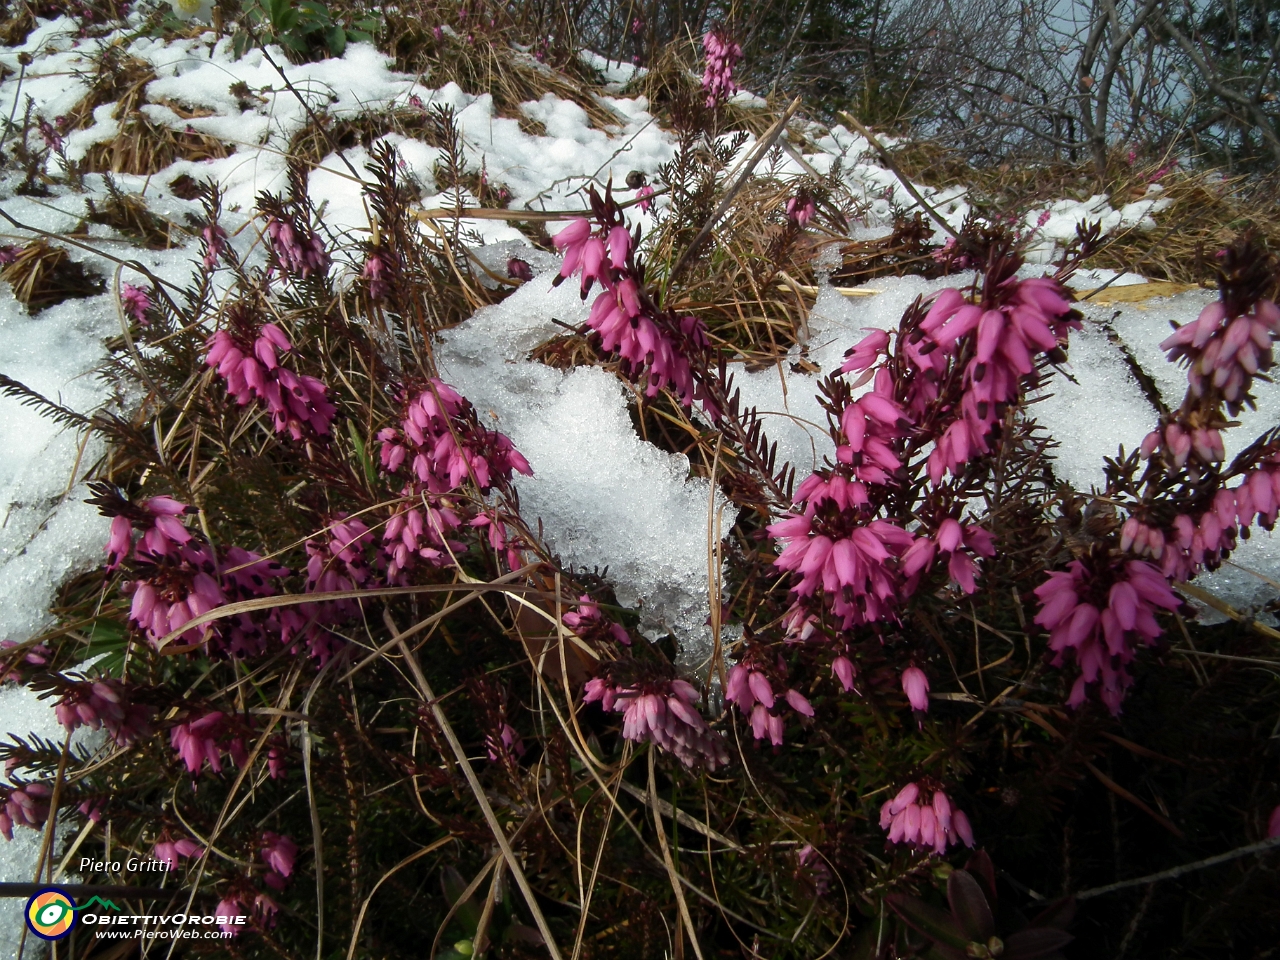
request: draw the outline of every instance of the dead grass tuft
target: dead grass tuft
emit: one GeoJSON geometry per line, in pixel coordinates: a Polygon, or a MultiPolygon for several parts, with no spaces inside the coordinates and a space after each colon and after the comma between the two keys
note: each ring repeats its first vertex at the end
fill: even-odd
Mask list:
{"type": "Polygon", "coordinates": [[[452,80],[469,94],[492,94],[495,114],[519,120],[524,117],[520,104],[539,100],[547,94],[575,102],[585,111],[591,124],[601,129],[620,124],[621,118],[594,93],[592,78],[577,73],[576,61],[568,61],[563,69],[554,69],[497,39],[477,37],[473,43],[447,34],[438,39],[420,22],[401,14],[389,13],[387,34],[391,53],[399,70],[422,75],[437,84],[452,80]]]}
{"type": "Polygon", "coordinates": [[[190,127],[180,132],[152,122],[139,113],[134,113],[123,122],[117,135],[110,141],[92,146],[81,163],[82,172],[122,173],[140,175],[151,175],[159,172],[178,160],[197,162],[229,156],[234,149],[217,139],[198,132],[190,127]]]}
{"type": "Polygon", "coordinates": [[[441,139],[429,113],[425,110],[408,107],[399,107],[392,110],[361,114],[353,118],[333,119],[321,117],[319,126],[312,120],[292,138],[289,148],[289,156],[307,169],[315,169],[329,154],[361,146],[368,148],[379,138],[390,133],[396,133],[441,148],[448,146],[441,139]]]}
{"type": "Polygon", "coordinates": [[[68,129],[84,129],[94,124],[94,113],[98,107],[112,103],[118,104],[112,115],[119,120],[135,113],[146,100],[145,87],[157,77],[150,65],[141,59],[120,53],[117,47],[107,47],[99,61],[96,78],[88,93],[67,115],[68,129]]]}
{"type": "Polygon", "coordinates": [[[152,249],[167,249],[171,244],[170,224],[151,212],[140,195],[122,193],[109,176],[106,182],[108,193],[108,199],[99,206],[90,197],[86,201],[89,213],[87,219],[91,222],[108,226],[152,249]]]}
{"type": "Polygon", "coordinates": [[[37,239],[22,249],[15,260],[0,270],[0,278],[9,283],[15,298],[33,314],[68,299],[88,297],[101,293],[106,287],[102,278],[90,272],[81,264],[71,260],[66,250],[48,243],[42,239],[37,239]]]}
{"type": "Polygon", "coordinates": [[[1252,190],[1244,178],[1225,179],[1213,171],[1167,176],[1160,183],[1171,204],[1156,216],[1157,230],[1146,232],[1134,230],[1116,238],[1091,259],[1090,265],[1119,269],[1132,269],[1154,279],[1180,283],[1204,284],[1216,281],[1215,253],[1246,230],[1252,230],[1271,251],[1280,251],[1280,203],[1272,192],[1253,186],[1252,190]]]}

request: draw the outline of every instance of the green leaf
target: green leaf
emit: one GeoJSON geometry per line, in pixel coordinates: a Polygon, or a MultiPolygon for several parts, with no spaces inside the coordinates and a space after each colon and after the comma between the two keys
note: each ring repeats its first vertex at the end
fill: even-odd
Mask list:
{"type": "Polygon", "coordinates": [[[85,652],[87,658],[101,655],[102,659],[95,664],[95,668],[114,677],[119,677],[122,673],[125,653],[129,643],[126,627],[116,621],[101,619],[95,621],[88,632],[89,644],[85,652]]]}
{"type": "Polygon", "coordinates": [[[344,51],[347,44],[347,34],[343,27],[339,25],[334,25],[325,31],[326,44],[332,56],[337,57],[341,56],[344,51]]]}
{"type": "Polygon", "coordinates": [[[329,27],[333,22],[329,11],[326,5],[310,0],[303,0],[299,7],[306,30],[310,31],[329,27]]]}
{"type": "Polygon", "coordinates": [[[1005,948],[1002,960],[1045,960],[1073,940],[1073,936],[1061,930],[1048,927],[1026,929],[1010,936],[1004,940],[1005,948]]]}
{"type": "Polygon", "coordinates": [[[964,870],[955,870],[947,883],[947,896],[955,919],[966,936],[971,941],[985,943],[995,932],[994,918],[981,887],[973,875],[964,870]]]}
{"type": "Polygon", "coordinates": [[[888,904],[908,925],[936,942],[963,950],[968,946],[971,940],[965,936],[952,916],[915,898],[900,894],[890,894],[885,899],[888,904]]]}
{"type": "Polygon", "coordinates": [[[364,443],[352,421],[348,418],[347,422],[348,432],[354,446],[365,476],[371,487],[376,484],[376,476],[373,464],[364,443]]]}

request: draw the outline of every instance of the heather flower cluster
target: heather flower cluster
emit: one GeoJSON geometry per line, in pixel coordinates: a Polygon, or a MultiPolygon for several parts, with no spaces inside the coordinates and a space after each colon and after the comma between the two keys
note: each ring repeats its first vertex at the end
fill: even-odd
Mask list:
{"type": "MultiPolygon", "coordinates": [[[[365,555],[376,542],[373,532],[359,519],[339,516],[316,536],[306,540],[305,549],[308,557],[304,590],[308,593],[332,593],[357,591],[371,585],[374,568],[365,555]]],[[[345,640],[329,627],[335,624],[360,618],[360,603],[354,599],[330,599],[281,610],[281,640],[297,652],[299,639],[305,643],[310,654],[322,665],[345,648],[345,640]]]]}
{"type": "Polygon", "coordinates": [[[125,313],[142,327],[150,326],[148,314],[152,306],[150,296],[146,290],[127,283],[121,283],[120,300],[125,313]]]}
{"type": "Polygon", "coordinates": [[[1206,306],[1194,322],[1181,326],[1161,344],[1171,360],[1188,366],[1188,390],[1183,403],[1142,440],[1138,454],[1147,463],[1145,496],[1132,507],[1122,529],[1121,549],[1157,562],[1166,577],[1186,581],[1203,569],[1214,569],[1235,549],[1237,536],[1247,536],[1253,524],[1272,530],[1280,507],[1280,450],[1273,444],[1258,448],[1252,457],[1224,469],[1225,451],[1222,430],[1232,426],[1228,419],[1252,404],[1253,379],[1272,368],[1274,342],[1280,335],[1280,308],[1267,296],[1274,283],[1271,259],[1247,239],[1219,253],[1221,299],[1206,306]]]}
{"type": "Polygon", "coordinates": [[[728,753],[723,738],[708,727],[696,708],[699,697],[697,690],[683,679],[653,679],[627,684],[614,681],[607,669],[587,682],[583,698],[586,703],[599,702],[604,711],[623,713],[622,735],[627,739],[640,743],[648,741],[676,756],[684,765],[691,768],[701,766],[711,769],[728,763],[728,753]]]}
{"type": "Polygon", "coordinates": [[[389,581],[394,582],[419,559],[437,566],[448,561],[448,554],[465,548],[461,542],[447,538],[465,524],[487,530],[489,543],[495,551],[505,551],[512,569],[520,565],[518,545],[508,537],[505,521],[494,511],[481,512],[467,521],[461,499],[455,496],[469,479],[483,495],[495,485],[508,487],[514,472],[532,476],[532,468],[506,436],[479,425],[470,404],[448,384],[433,378],[427,387],[407,402],[400,429],[389,427],[379,431],[381,469],[388,474],[397,474],[405,467],[410,477],[401,492],[409,506],[398,507],[388,522],[382,537],[389,581]]]}
{"type": "Polygon", "coordinates": [[[943,790],[933,790],[931,799],[925,799],[925,794],[917,783],[909,782],[896,796],[881,806],[879,822],[881,829],[888,831],[888,838],[891,843],[907,845],[918,850],[938,855],[944,854],[948,846],[962,843],[971,848],[975,846],[975,840],[967,815],[953,805],[943,790]]]}
{"type": "MultiPolygon", "coordinates": [[[[939,294],[918,326],[907,335],[904,352],[913,369],[902,398],[908,415],[918,423],[929,414],[938,415],[936,447],[928,458],[928,476],[936,486],[948,472],[954,477],[973,456],[992,452],[988,439],[1008,407],[1034,379],[1038,358],[1065,346],[1070,330],[1081,326],[1059,281],[1047,277],[1018,280],[1014,271],[1017,258],[1010,258],[988,282],[981,302],[970,302],[959,290],[948,289],[939,294]],[[937,401],[956,373],[962,376],[959,402],[937,410],[937,401]]],[[[841,369],[848,372],[864,368],[860,358],[851,357],[841,369]]]]}
{"type": "Polygon", "coordinates": [[[204,848],[188,837],[182,837],[175,841],[170,836],[168,832],[164,832],[154,845],[151,856],[155,859],[166,863],[170,871],[178,868],[180,859],[200,858],[204,853],[204,848]]]}
{"type": "Polygon", "coordinates": [[[574,610],[564,613],[561,618],[563,623],[582,639],[589,641],[611,641],[627,646],[631,645],[631,639],[624,626],[610,620],[602,614],[597,604],[593,602],[589,595],[584,594],[579,597],[579,603],[574,610]]]}
{"type": "Polygon", "coordinates": [[[55,706],[55,716],[69,734],[84,725],[95,731],[104,728],[118,747],[125,748],[151,732],[150,720],[154,711],[145,705],[131,702],[129,690],[121,681],[109,677],[91,681],[66,681],[62,694],[55,706]]]}
{"type": "Polygon", "coordinates": [[[1236,548],[1238,535],[1248,535],[1249,528],[1256,523],[1267,530],[1273,530],[1280,506],[1280,451],[1243,473],[1235,487],[1221,487],[1214,493],[1207,509],[1197,517],[1183,512],[1174,516],[1169,528],[1145,522],[1136,516],[1130,516],[1123,524],[1120,545],[1122,550],[1158,563],[1163,574],[1169,579],[1187,581],[1203,569],[1214,570],[1236,548]]]}
{"type": "Polygon", "coordinates": [[[39,782],[19,783],[6,789],[0,786],[0,797],[4,798],[4,804],[0,812],[0,832],[8,840],[13,841],[12,829],[15,825],[26,826],[35,829],[41,829],[48,817],[51,791],[46,784],[39,782]]]}
{"type": "MultiPolygon", "coordinates": [[[[807,698],[793,688],[787,688],[780,697],[775,695],[762,659],[750,653],[730,670],[725,687],[725,700],[734,704],[743,715],[749,718],[754,739],[761,740],[768,738],[773,746],[782,746],[784,738],[783,704],[805,717],[814,717],[814,710],[807,698]]],[[[781,662],[770,665],[776,670],[781,671],[781,662]]]]}
{"type": "Polygon", "coordinates": [[[328,436],[337,409],[327,398],[327,387],[315,377],[297,374],[279,363],[278,354],[290,352],[292,345],[286,334],[274,323],[268,322],[256,327],[247,311],[236,306],[229,309],[229,326],[214,333],[206,344],[207,353],[205,362],[216,370],[239,405],[245,405],[255,399],[265,404],[273,419],[274,428],[277,433],[288,431],[293,440],[302,440],[306,436],[328,436]]]}
{"type": "Polygon", "coordinates": [[[802,191],[788,200],[785,207],[787,218],[798,227],[803,230],[812,219],[816,212],[816,206],[813,198],[806,191],[802,191]]]}
{"type": "Polygon", "coordinates": [[[1158,610],[1176,610],[1181,603],[1158,568],[1144,560],[1117,561],[1103,548],[1082,559],[1070,562],[1065,571],[1054,571],[1035,591],[1042,605],[1034,621],[1050,631],[1049,646],[1054,653],[1053,665],[1062,666],[1069,650],[1080,670],[1067,703],[1076,708],[1084,702],[1088,686],[1099,682],[1101,699],[1115,715],[1120,713],[1122,700],[1133,681],[1127,669],[1139,646],[1152,646],[1163,631],[1154,617],[1158,610]]]}
{"type": "MultiPolygon", "coordinates": [[[[122,588],[132,598],[129,618],[155,646],[192,620],[226,603],[276,594],[275,581],[289,574],[288,568],[234,545],[217,553],[200,534],[194,533],[179,519],[196,511],[168,496],[153,497],[136,506],[110,484],[93,484],[96,496],[88,501],[112,519],[110,538],[106,547],[109,572],[127,562],[135,577],[122,588]]],[[[264,651],[267,633],[279,631],[279,618],[274,612],[261,619],[242,613],[187,630],[178,635],[189,644],[209,644],[211,649],[243,657],[264,651]]]]}
{"type": "Polygon", "coordinates": [[[266,231],[273,261],[284,273],[303,279],[326,272],[329,264],[329,257],[323,242],[318,233],[303,225],[292,223],[288,218],[272,217],[268,221],[266,231]]]}
{"type": "Polygon", "coordinates": [[[706,105],[709,109],[714,108],[734,94],[739,89],[733,78],[733,69],[743,56],[742,48],[732,41],[727,33],[722,28],[715,28],[705,34],[702,41],[705,59],[705,67],[702,79],[702,89],[707,92],[706,105]]]}
{"type": "Polygon", "coordinates": [[[193,720],[177,724],[170,729],[170,743],[191,775],[198,777],[206,763],[215,774],[221,772],[223,756],[228,756],[237,767],[243,767],[248,761],[247,738],[251,729],[244,720],[216,711],[211,711],[193,720]]]}
{"type": "Polygon", "coordinates": [[[581,293],[584,300],[597,282],[603,288],[593,303],[586,324],[599,335],[602,350],[620,355],[628,372],[645,382],[646,396],[652,396],[669,386],[687,407],[696,399],[704,399],[695,384],[689,354],[706,351],[710,345],[700,319],[691,316],[677,317],[657,308],[646,291],[643,270],[634,257],[637,238],[629,231],[609,190],[603,199],[593,189],[591,198],[596,224],[586,218],[575,219],[552,239],[564,257],[556,283],[579,275],[581,293]]]}
{"type": "Polygon", "coordinates": [[[1259,299],[1246,311],[1233,314],[1231,301],[1221,299],[1206,306],[1195,322],[1181,326],[1159,346],[1168,352],[1168,360],[1187,364],[1191,396],[1199,399],[1211,390],[1219,392],[1232,415],[1238,414],[1247,401],[1254,377],[1269,370],[1273,363],[1272,343],[1280,334],[1280,308],[1270,299],[1259,299]]]}

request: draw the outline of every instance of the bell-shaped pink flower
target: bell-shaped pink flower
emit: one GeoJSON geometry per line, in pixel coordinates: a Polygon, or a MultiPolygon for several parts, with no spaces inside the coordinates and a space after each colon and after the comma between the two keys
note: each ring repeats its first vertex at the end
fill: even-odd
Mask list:
{"type": "Polygon", "coordinates": [[[927,711],[929,706],[929,682],[925,673],[919,668],[914,665],[904,670],[902,676],[902,686],[913,709],[919,711],[927,711]]]}

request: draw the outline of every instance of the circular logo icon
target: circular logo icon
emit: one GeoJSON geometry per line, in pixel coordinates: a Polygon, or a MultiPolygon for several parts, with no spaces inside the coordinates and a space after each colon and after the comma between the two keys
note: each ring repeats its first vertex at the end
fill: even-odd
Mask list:
{"type": "Polygon", "coordinates": [[[59,940],[70,933],[76,922],[75,903],[65,892],[55,887],[48,887],[38,891],[29,899],[25,914],[28,927],[36,936],[46,940],[59,940]]]}

